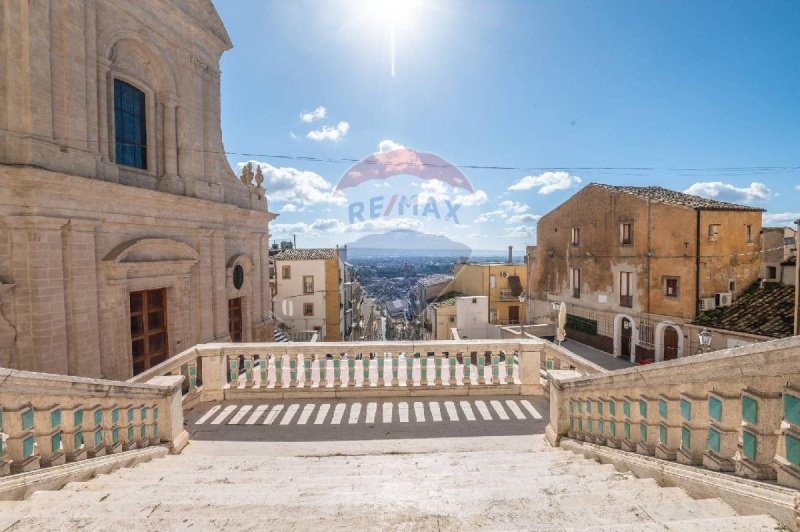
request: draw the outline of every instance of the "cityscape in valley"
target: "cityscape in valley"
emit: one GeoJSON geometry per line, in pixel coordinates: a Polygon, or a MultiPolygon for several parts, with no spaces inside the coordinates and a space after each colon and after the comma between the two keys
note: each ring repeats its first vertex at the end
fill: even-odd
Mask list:
{"type": "Polygon", "coordinates": [[[0,513],[0,532],[90,530],[275,530],[731,530],[800,530],[800,160],[800,74],[800,4],[792,0],[670,3],[416,0],[136,0],[4,1],[0,8],[0,513]]]}

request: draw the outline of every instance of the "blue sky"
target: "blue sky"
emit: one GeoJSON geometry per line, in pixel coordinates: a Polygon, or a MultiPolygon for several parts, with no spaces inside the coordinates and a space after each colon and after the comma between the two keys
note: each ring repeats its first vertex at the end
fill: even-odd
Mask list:
{"type": "Polygon", "coordinates": [[[271,210],[281,215],[271,226],[275,239],[297,234],[299,246],[344,244],[370,232],[405,227],[443,234],[480,250],[535,243],[535,221],[589,182],[663,186],[766,208],[766,223],[782,224],[800,216],[800,3],[796,0],[732,1],[533,1],[377,0],[397,12],[393,19],[375,6],[376,0],[311,1],[215,0],[215,4],[235,46],[222,57],[222,125],[226,150],[259,156],[229,155],[232,166],[251,159],[262,162],[271,210]],[[334,193],[334,187],[350,165],[339,159],[359,159],[400,146],[436,154],[455,165],[502,166],[513,170],[461,168],[476,192],[471,194],[436,181],[401,175],[334,193]],[[381,208],[394,194],[435,202],[439,217],[429,208],[425,216],[396,215],[369,218],[369,198],[381,208]],[[350,219],[349,210],[358,201],[367,206],[365,219],[350,219]],[[391,71],[390,19],[394,20],[395,76],[391,71]],[[446,200],[456,215],[446,220],[446,200]],[[334,162],[306,161],[305,156],[334,162]],[[296,159],[265,157],[282,154],[296,159]]]}

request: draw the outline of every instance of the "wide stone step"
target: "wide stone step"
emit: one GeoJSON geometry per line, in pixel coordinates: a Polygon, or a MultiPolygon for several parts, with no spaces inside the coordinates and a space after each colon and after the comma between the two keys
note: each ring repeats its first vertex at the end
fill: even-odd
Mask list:
{"type": "MultiPolygon", "coordinates": [[[[554,505],[535,505],[536,501],[519,500],[511,504],[490,506],[485,510],[463,511],[456,507],[454,512],[441,506],[424,507],[396,504],[392,506],[370,504],[338,505],[332,502],[311,511],[290,506],[234,506],[223,504],[216,508],[200,508],[165,504],[143,509],[139,512],[124,512],[129,526],[134,518],[137,530],[172,530],[179,523],[185,528],[217,529],[250,528],[258,523],[280,523],[281,528],[304,529],[342,529],[360,526],[364,528],[425,529],[432,524],[443,530],[466,528],[529,528],[533,525],[543,530],[656,530],[719,531],[778,530],[776,521],[764,516],[718,516],[713,501],[682,502],[679,507],[671,508],[675,504],[667,503],[664,509],[678,512],[674,517],[682,517],[696,505],[698,509],[692,513],[711,512],[703,516],[690,519],[675,519],[661,522],[653,521],[648,514],[652,507],[639,507],[635,504],[607,507],[594,507],[582,511],[573,504],[565,504],[566,510],[554,505]]],[[[46,516],[26,515],[12,530],[53,530],[85,527],[94,530],[111,530],[110,525],[124,526],[123,521],[114,519],[109,508],[90,508],[73,509],[67,514],[59,513],[55,519],[46,516]]]]}

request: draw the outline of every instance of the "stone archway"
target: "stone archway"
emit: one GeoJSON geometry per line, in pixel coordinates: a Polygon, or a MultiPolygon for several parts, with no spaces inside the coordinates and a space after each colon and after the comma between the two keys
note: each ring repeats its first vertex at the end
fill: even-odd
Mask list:
{"type": "Polygon", "coordinates": [[[623,356],[625,350],[623,348],[623,336],[624,338],[623,330],[626,320],[630,325],[630,346],[629,359],[631,363],[635,362],[635,356],[636,346],[639,340],[639,332],[635,322],[631,316],[623,314],[617,314],[614,320],[614,355],[618,357],[623,356]]]}
{"type": "Polygon", "coordinates": [[[658,362],[670,359],[679,358],[683,357],[684,347],[684,338],[681,328],[676,324],[668,322],[661,322],[656,325],[655,334],[655,361],[658,362]],[[675,356],[669,356],[672,352],[675,356]]]}

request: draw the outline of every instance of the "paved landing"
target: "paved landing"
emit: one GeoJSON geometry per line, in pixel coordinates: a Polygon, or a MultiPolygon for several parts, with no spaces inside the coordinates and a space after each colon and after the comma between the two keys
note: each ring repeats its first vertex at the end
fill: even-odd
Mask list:
{"type": "Polygon", "coordinates": [[[549,405],[540,397],[503,396],[478,398],[464,397],[397,399],[286,400],[280,401],[205,403],[197,406],[185,415],[192,440],[259,441],[321,441],[527,435],[544,433],[549,405]]]}

